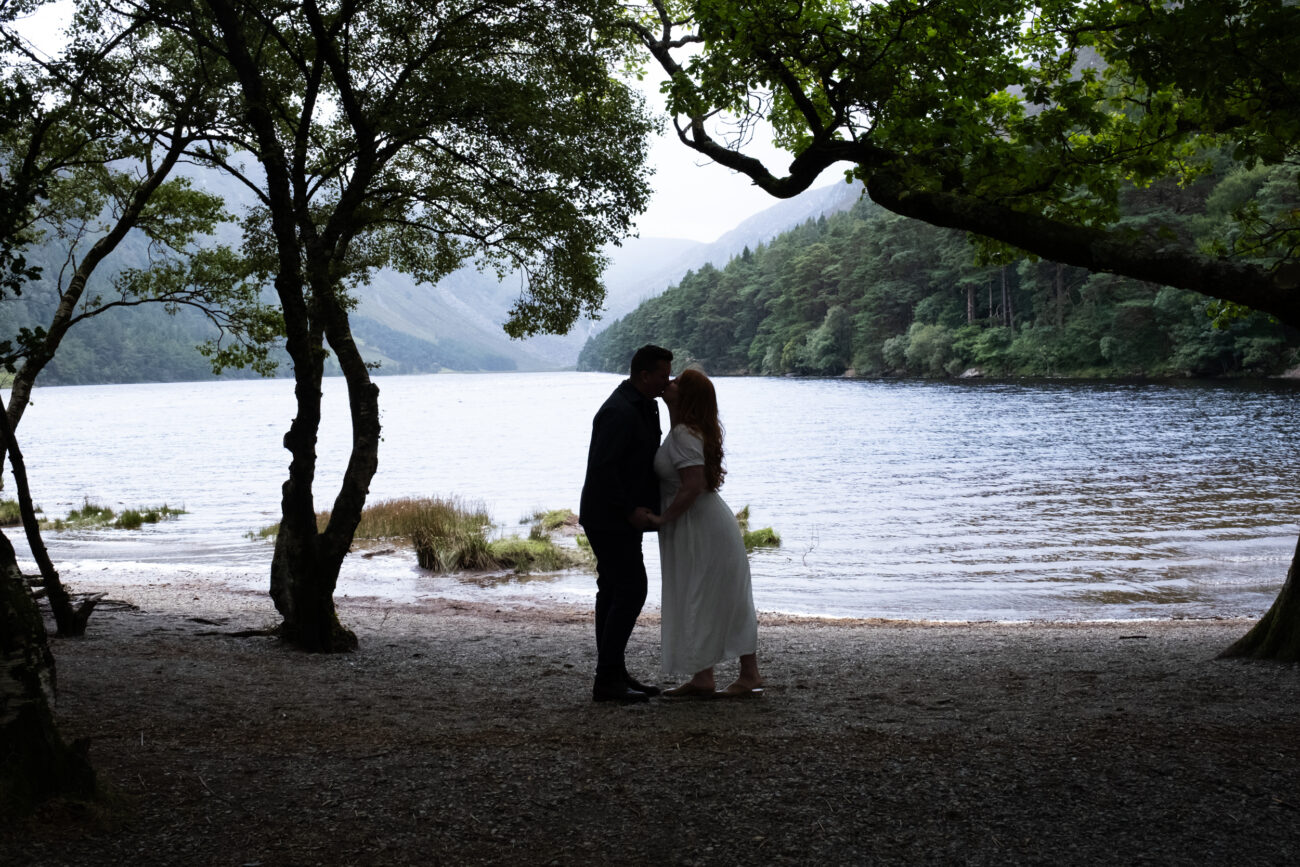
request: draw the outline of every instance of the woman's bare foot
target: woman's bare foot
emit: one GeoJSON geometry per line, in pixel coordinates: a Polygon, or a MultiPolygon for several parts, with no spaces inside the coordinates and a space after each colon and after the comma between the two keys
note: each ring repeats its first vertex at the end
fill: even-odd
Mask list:
{"type": "Polygon", "coordinates": [[[713,698],[716,694],[716,686],[712,668],[696,673],[689,681],[677,687],[663,691],[663,695],[668,698],[713,698]]]}
{"type": "Polygon", "coordinates": [[[750,680],[738,679],[716,695],[721,698],[753,698],[760,697],[763,693],[762,680],[750,680]]]}
{"type": "Polygon", "coordinates": [[[726,693],[744,692],[763,689],[763,681],[761,677],[755,678],[739,677],[722,691],[726,693]]]}

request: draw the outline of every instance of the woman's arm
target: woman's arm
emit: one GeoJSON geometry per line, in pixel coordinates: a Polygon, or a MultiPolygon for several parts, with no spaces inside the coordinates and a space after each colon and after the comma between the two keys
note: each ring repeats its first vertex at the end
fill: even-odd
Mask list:
{"type": "Polygon", "coordinates": [[[703,465],[681,467],[678,471],[681,484],[673,500],[660,516],[652,522],[652,526],[657,527],[672,521],[689,509],[699,495],[706,490],[706,484],[703,465]]]}

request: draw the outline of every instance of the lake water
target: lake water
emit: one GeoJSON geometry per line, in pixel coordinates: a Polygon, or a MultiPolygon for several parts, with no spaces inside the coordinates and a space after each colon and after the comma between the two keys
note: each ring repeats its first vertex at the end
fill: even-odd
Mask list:
{"type": "MultiPolygon", "coordinates": [[[[1260,615],[1271,603],[1286,574],[1298,529],[1300,389],[1292,383],[1192,384],[945,382],[721,378],[716,381],[726,432],[728,479],[721,493],[735,510],[749,504],[753,527],[772,526],[784,540],[781,549],[757,551],[751,561],[759,610],[824,615],[946,619],[1108,619],[1260,615]]],[[[118,508],[162,504],[185,507],[188,515],[138,532],[106,531],[48,534],[47,541],[66,582],[90,575],[122,585],[167,581],[180,574],[251,589],[267,587],[271,546],[244,535],[275,522],[289,455],[279,445],[293,412],[291,381],[271,381],[39,388],[19,431],[37,503],[58,518],[87,498],[118,508]]],[[[548,373],[381,377],[384,438],[371,499],[452,495],[483,503],[507,532],[535,510],[577,506],[592,414],[621,377],[606,374],[548,373]]],[[[346,561],[337,595],[584,600],[594,596],[594,576],[582,571],[532,578],[428,575],[407,551],[346,561]]],[[[328,508],[347,456],[346,397],[341,380],[326,381],[327,421],[319,449],[318,508],[328,508]]],[[[656,606],[657,545],[649,536],[646,548],[656,606]]],[[[9,531],[22,557],[27,554],[20,532],[9,531]]]]}

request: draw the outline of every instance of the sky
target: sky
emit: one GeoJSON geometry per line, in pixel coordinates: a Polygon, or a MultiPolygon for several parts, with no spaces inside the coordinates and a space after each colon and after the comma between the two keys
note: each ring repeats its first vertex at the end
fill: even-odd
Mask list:
{"type": "MultiPolygon", "coordinates": [[[[655,191],[647,209],[636,221],[638,232],[642,237],[680,238],[707,243],[712,242],[751,216],[776,204],[777,200],[758,188],[746,177],[709,161],[681,143],[668,123],[665,132],[655,140],[650,151],[650,160],[655,172],[652,181],[655,191]]],[[[50,52],[59,44],[58,33],[71,17],[73,5],[65,0],[41,8],[21,28],[26,37],[50,52]]],[[[760,158],[774,171],[782,170],[790,158],[770,145],[770,137],[759,134],[747,150],[750,155],[760,158]]],[[[648,75],[642,88],[649,106],[656,111],[663,113],[663,99],[658,90],[659,80],[648,75]]],[[[839,171],[827,174],[817,186],[833,183],[841,179],[839,171]]]]}
{"type": "MultiPolygon", "coordinates": [[[[778,200],[754,185],[748,177],[712,162],[680,142],[669,121],[665,123],[665,132],[652,143],[650,158],[655,174],[652,181],[655,191],[648,208],[636,221],[642,237],[682,238],[704,242],[712,242],[750,216],[777,204],[778,200]]],[[[763,161],[770,171],[779,175],[790,162],[791,157],[771,144],[770,131],[764,126],[746,149],[746,153],[763,161]]],[[[651,82],[648,76],[643,88],[649,107],[664,115],[664,100],[658,89],[658,81],[651,82]]],[[[842,172],[832,171],[825,174],[814,186],[819,187],[842,181],[842,172]]]]}

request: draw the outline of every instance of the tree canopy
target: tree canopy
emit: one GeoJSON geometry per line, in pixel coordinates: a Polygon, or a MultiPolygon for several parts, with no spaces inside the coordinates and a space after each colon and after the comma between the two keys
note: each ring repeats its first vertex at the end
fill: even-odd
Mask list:
{"type": "Polygon", "coordinates": [[[667,88],[679,138],[706,157],[748,176],[774,196],[794,196],[837,163],[865,184],[872,199],[895,213],[973,232],[1053,261],[1196,291],[1276,315],[1292,325],[1300,324],[1294,170],[1297,142],[1295,45],[1300,9],[1281,0],[1198,0],[1134,3],[1121,0],[985,0],[919,0],[768,2],[656,2],[640,5],[629,24],[671,77],[667,88]],[[1273,198],[1252,199],[1190,235],[1184,227],[1124,217],[1120,208],[1122,190],[1166,178],[1189,183],[1225,152],[1245,168],[1275,167],[1279,172],[1273,198]],[[793,155],[787,170],[775,172],[744,152],[758,120],[770,122],[778,143],[793,155]]]}
{"type": "MultiPolygon", "coordinates": [[[[732,0],[650,0],[629,12],[628,25],[669,75],[669,104],[680,141],[779,197],[798,194],[830,167],[843,162],[876,203],[898,214],[969,232],[1059,263],[1203,293],[1224,302],[1217,311],[1226,319],[1253,308],[1300,328],[1300,190],[1296,168],[1300,154],[1300,70],[1293,61],[1300,41],[1300,7],[1289,0],[822,0],[739,2],[732,0]],[[1171,221],[1121,210],[1121,191],[1162,181],[1189,184],[1225,156],[1250,173],[1200,219],[1171,221]],[[793,160],[778,174],[744,152],[758,120],[768,121],[793,160]]],[[[1300,547],[1275,606],[1229,653],[1300,659],[1300,547]]]]}
{"type": "Polygon", "coordinates": [[[434,283],[468,260],[526,276],[505,328],[513,335],[563,331],[603,301],[601,246],[622,239],[648,196],[645,156],[650,122],[632,90],[615,76],[630,47],[617,4],[606,0],[555,4],[530,0],[452,0],[432,6],[415,0],[270,3],[235,0],[190,2],[107,0],[115,14],[160,25],[191,49],[194,67],[228,96],[208,142],[194,155],[241,179],[257,203],[244,215],[244,258],[274,289],[283,317],[299,408],[284,443],[292,454],[272,568],[271,593],[284,616],[284,637],[313,650],[347,649],[356,642],[335,617],[331,595],[377,466],[379,437],[378,393],[351,329],[352,289],[386,266],[434,283]],[[353,449],[325,529],[317,529],[313,490],[324,356],[332,352],[347,383],[353,449]]]}
{"type": "MultiPolygon", "coordinates": [[[[1259,312],[1215,320],[1207,315],[1205,297],[1195,293],[1031,258],[984,263],[965,233],[894,215],[863,198],[850,211],[820,218],[734,257],[723,267],[704,266],[589,339],[579,358],[578,369],[622,372],[633,350],[650,341],[672,348],[677,366],[697,362],[712,374],[886,375],[955,376],[971,373],[987,376],[1272,376],[1295,365],[1300,333],[1259,312]]],[[[1206,177],[1188,189],[1161,184],[1140,192],[1142,209],[1171,212],[1192,207],[1240,181],[1235,172],[1219,177],[1206,177]]]]}

